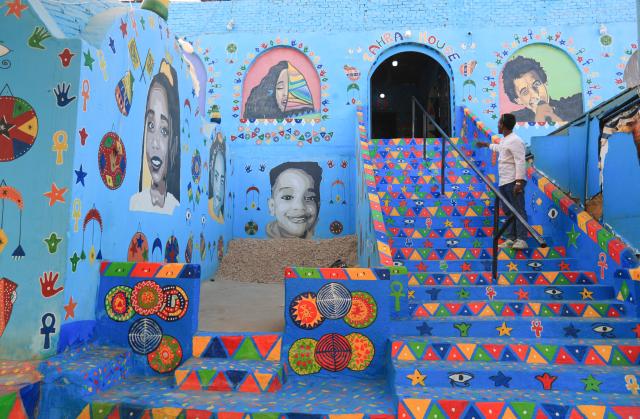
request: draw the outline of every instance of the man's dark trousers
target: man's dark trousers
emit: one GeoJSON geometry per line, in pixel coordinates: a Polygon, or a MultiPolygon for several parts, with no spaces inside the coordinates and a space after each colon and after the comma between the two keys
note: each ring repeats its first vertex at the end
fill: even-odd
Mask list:
{"type": "MultiPolygon", "coordinates": [[[[514,194],[515,181],[499,187],[500,191],[517,211],[526,219],[524,191],[518,194],[514,194]]],[[[513,223],[505,230],[505,237],[514,241],[518,239],[524,240],[526,241],[528,233],[523,224],[516,218],[514,223],[513,223]]],[[[507,217],[511,216],[511,212],[505,205],[501,205],[502,209],[507,217]]]]}

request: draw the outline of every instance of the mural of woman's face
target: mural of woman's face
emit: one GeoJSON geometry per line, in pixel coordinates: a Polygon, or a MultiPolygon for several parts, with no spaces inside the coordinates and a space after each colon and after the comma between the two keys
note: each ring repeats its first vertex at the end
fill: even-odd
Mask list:
{"type": "Polygon", "coordinates": [[[536,112],[539,103],[549,104],[549,97],[546,84],[541,81],[539,75],[534,71],[530,71],[513,80],[515,91],[517,96],[515,102],[530,109],[534,112],[536,112]]]}
{"type": "Polygon", "coordinates": [[[213,207],[215,215],[221,215],[225,192],[225,164],[221,153],[216,153],[214,156],[214,160],[211,165],[210,175],[211,177],[212,191],[213,207]]]}
{"type": "Polygon", "coordinates": [[[168,106],[168,99],[165,91],[161,86],[157,85],[151,87],[149,94],[148,105],[145,117],[145,122],[144,137],[147,163],[150,170],[152,181],[152,187],[164,187],[166,182],[169,143],[172,130],[168,106]]]}
{"type": "Polygon", "coordinates": [[[288,100],[288,69],[283,69],[280,73],[276,83],[275,91],[275,95],[278,107],[283,113],[286,109],[288,100]]]}
{"type": "Polygon", "coordinates": [[[277,225],[281,231],[283,237],[304,237],[306,233],[313,228],[317,220],[318,211],[317,198],[314,188],[314,179],[307,173],[300,169],[287,169],[278,176],[272,190],[272,197],[269,201],[269,206],[270,214],[276,218],[277,225]]]}

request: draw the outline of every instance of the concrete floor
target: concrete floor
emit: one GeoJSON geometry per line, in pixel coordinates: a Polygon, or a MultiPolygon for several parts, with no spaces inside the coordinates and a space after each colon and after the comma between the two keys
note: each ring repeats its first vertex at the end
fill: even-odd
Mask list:
{"type": "Polygon", "coordinates": [[[265,284],[222,280],[210,281],[206,280],[201,283],[199,319],[199,331],[224,331],[228,332],[245,331],[282,331],[284,326],[284,283],[271,283],[265,284]]]}

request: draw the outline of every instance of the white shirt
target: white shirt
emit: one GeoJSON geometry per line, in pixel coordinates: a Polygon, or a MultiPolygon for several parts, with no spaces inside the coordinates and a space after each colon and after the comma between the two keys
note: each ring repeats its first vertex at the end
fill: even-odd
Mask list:
{"type": "Polygon", "coordinates": [[[499,144],[490,144],[489,147],[492,151],[499,153],[498,165],[499,179],[499,186],[511,183],[518,179],[524,180],[526,172],[525,149],[524,143],[519,136],[512,132],[512,133],[502,139],[499,144]]]}
{"type": "Polygon", "coordinates": [[[172,215],[175,208],[179,206],[179,203],[171,193],[167,192],[167,193],[163,207],[153,205],[151,198],[150,189],[145,189],[131,196],[129,207],[130,211],[150,212],[168,215],[172,215]]]}

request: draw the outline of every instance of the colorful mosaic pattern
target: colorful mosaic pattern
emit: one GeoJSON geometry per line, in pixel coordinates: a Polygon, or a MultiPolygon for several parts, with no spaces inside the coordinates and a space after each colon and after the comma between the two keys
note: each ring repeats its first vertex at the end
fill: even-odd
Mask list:
{"type": "Polygon", "coordinates": [[[245,334],[221,334],[200,332],[193,337],[193,356],[197,358],[214,358],[240,360],[275,361],[279,361],[281,356],[282,338],[282,334],[257,333],[253,334],[249,333],[245,334]]]}
{"type": "Polygon", "coordinates": [[[640,345],[636,340],[620,341],[614,344],[604,344],[600,341],[578,340],[574,341],[553,339],[534,341],[512,339],[504,338],[458,338],[454,340],[446,340],[418,338],[413,338],[402,340],[391,340],[391,357],[400,361],[413,361],[422,360],[427,361],[486,362],[503,361],[536,364],[584,365],[610,365],[615,366],[640,365],[640,345]]]}
{"type": "Polygon", "coordinates": [[[208,358],[192,358],[175,371],[176,386],[181,390],[209,391],[263,393],[280,391],[284,379],[283,366],[277,362],[267,362],[247,360],[242,361],[208,358]]]}
{"type": "Polygon", "coordinates": [[[624,304],[612,303],[567,303],[533,302],[473,301],[463,302],[459,300],[439,303],[425,303],[418,305],[413,309],[410,305],[409,310],[412,316],[421,318],[432,317],[467,316],[490,317],[496,316],[505,317],[582,317],[593,318],[610,317],[617,318],[625,315],[625,309],[624,304]]]}
{"type": "Polygon", "coordinates": [[[387,280],[391,277],[388,269],[347,268],[343,269],[337,268],[301,268],[285,268],[285,279],[314,279],[337,280],[387,280]]]}

